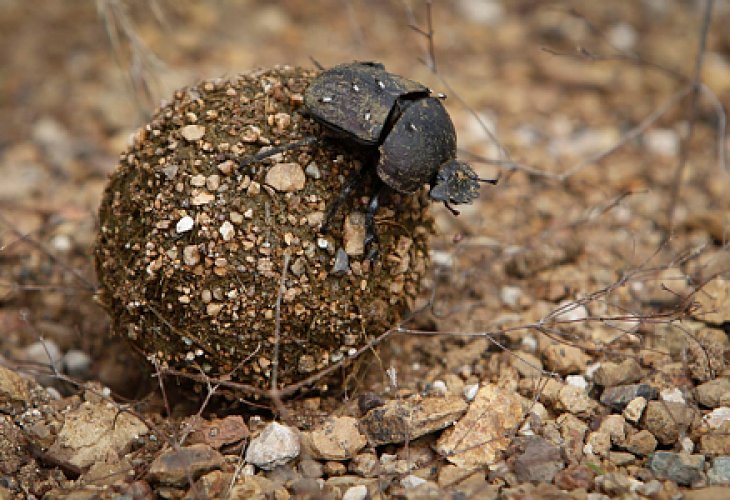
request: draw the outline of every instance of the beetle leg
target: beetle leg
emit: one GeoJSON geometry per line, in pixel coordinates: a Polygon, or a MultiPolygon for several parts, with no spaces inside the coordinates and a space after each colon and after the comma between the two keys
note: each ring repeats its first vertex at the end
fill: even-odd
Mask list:
{"type": "Polygon", "coordinates": [[[443,201],[444,205],[454,216],[458,216],[460,213],[459,211],[450,205],[448,201],[443,201]]]}
{"type": "Polygon", "coordinates": [[[358,185],[362,179],[364,167],[361,168],[353,172],[349,175],[337,196],[327,208],[322,224],[320,228],[320,233],[325,234],[329,231],[329,227],[336,214],[345,201],[349,199],[351,194],[358,185]]]}
{"type": "Polygon", "coordinates": [[[379,208],[380,202],[380,196],[383,191],[384,186],[382,182],[378,182],[379,186],[377,187],[374,195],[370,199],[365,218],[365,223],[366,233],[364,241],[364,247],[366,251],[368,259],[372,261],[376,259],[378,255],[377,249],[372,247],[372,244],[380,242],[375,224],[375,216],[379,208]]]}
{"type": "Polygon", "coordinates": [[[313,136],[308,136],[298,141],[271,148],[244,159],[239,162],[239,168],[244,168],[254,163],[259,162],[277,154],[311,145],[319,140],[313,136]]]}

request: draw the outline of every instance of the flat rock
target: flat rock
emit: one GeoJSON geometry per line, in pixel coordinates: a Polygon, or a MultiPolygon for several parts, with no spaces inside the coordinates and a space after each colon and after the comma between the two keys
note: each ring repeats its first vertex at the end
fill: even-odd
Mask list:
{"type": "Polygon", "coordinates": [[[467,411],[467,405],[463,398],[456,396],[445,397],[416,397],[404,400],[389,400],[383,405],[369,410],[360,420],[361,426],[372,446],[379,446],[384,444],[405,442],[442,429],[451,425],[467,411]]]}
{"type": "Polygon", "coordinates": [[[305,185],[306,179],[304,171],[298,163],[277,163],[266,172],[265,183],[280,192],[294,192],[302,190],[305,185]]]}
{"type": "Polygon", "coordinates": [[[523,412],[520,399],[513,393],[491,384],[481,388],[465,415],[458,421],[454,427],[446,430],[436,443],[436,451],[447,458],[450,462],[460,467],[473,468],[493,463],[496,459],[498,452],[505,450],[511,441],[509,435],[521,423],[523,412]]]}
{"type": "Polygon", "coordinates": [[[272,422],[255,438],[251,442],[246,451],[245,458],[246,462],[265,470],[271,470],[280,465],[285,464],[297,457],[300,452],[300,440],[296,431],[289,427],[280,424],[276,422],[272,422]]]}
{"type": "Polygon", "coordinates": [[[529,440],[524,452],[515,459],[514,466],[514,471],[517,477],[520,481],[539,482],[552,482],[556,474],[566,466],[561,455],[560,448],[543,438],[535,437],[529,440]]]}
{"type": "Polygon", "coordinates": [[[157,456],[151,465],[148,474],[148,481],[173,486],[186,486],[191,479],[195,480],[204,474],[222,466],[225,460],[221,454],[206,444],[200,443],[176,449],[170,449],[157,456]]]}
{"type": "Polygon", "coordinates": [[[663,451],[656,451],[650,458],[648,462],[648,467],[658,478],[667,479],[675,482],[680,485],[688,486],[701,478],[701,474],[704,467],[705,459],[704,455],[692,455],[663,451]]]}
{"type": "Polygon", "coordinates": [[[84,402],[77,408],[70,410],[65,416],[64,423],[55,441],[47,453],[61,463],[68,463],[82,469],[86,468],[97,462],[110,461],[115,461],[129,450],[137,439],[148,432],[147,426],[135,416],[127,412],[121,411],[115,406],[109,403],[103,402],[96,403],[84,402]]]}
{"type": "Polygon", "coordinates": [[[194,430],[190,433],[189,440],[189,444],[200,443],[205,443],[215,449],[219,449],[224,446],[234,444],[240,442],[248,437],[250,433],[243,419],[240,415],[233,415],[220,419],[207,420],[196,418],[191,424],[194,430]]]}
{"type": "Polygon", "coordinates": [[[314,459],[335,460],[346,460],[351,458],[367,445],[367,438],[359,431],[357,419],[347,416],[333,417],[326,420],[320,429],[302,434],[302,440],[314,459]]]}
{"type": "Polygon", "coordinates": [[[719,277],[707,283],[703,286],[702,290],[693,297],[694,302],[699,306],[695,316],[706,322],[713,323],[718,325],[730,320],[730,280],[719,277]]]}
{"type": "Polygon", "coordinates": [[[0,408],[5,409],[9,412],[11,407],[24,407],[30,399],[30,388],[32,383],[17,373],[0,365],[0,408]]]}
{"type": "Polygon", "coordinates": [[[730,406],[730,377],[722,377],[704,383],[696,387],[696,393],[697,401],[704,406],[710,408],[716,408],[722,406],[730,406]]]}

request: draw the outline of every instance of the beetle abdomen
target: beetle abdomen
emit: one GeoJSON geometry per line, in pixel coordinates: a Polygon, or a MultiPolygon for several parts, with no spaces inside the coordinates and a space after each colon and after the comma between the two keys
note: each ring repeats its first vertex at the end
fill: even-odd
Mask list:
{"type": "Polygon", "coordinates": [[[402,193],[413,193],[432,180],[442,163],[456,156],[456,133],[452,122],[440,99],[433,97],[427,97],[411,101],[400,101],[407,105],[380,147],[380,158],[377,167],[378,176],[390,187],[402,193]]]}

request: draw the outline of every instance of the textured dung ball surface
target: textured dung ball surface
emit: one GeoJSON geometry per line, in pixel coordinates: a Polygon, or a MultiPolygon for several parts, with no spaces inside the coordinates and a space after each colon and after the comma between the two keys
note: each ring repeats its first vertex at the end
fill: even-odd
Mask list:
{"type": "Polygon", "coordinates": [[[279,381],[284,385],[304,379],[348,355],[395,324],[412,305],[428,264],[427,240],[432,226],[425,195],[387,195],[377,218],[380,258],[373,263],[363,256],[364,214],[372,180],[372,171],[339,212],[326,236],[318,232],[326,208],[335,199],[348,175],[360,167],[364,152],[347,149],[335,141],[321,141],[239,169],[238,162],[268,146],[289,143],[311,135],[321,136],[320,127],[303,114],[302,93],[317,72],[281,67],[224,80],[207,82],[176,92],[172,101],[157,111],[150,123],[138,131],[108,183],[100,210],[100,230],[95,254],[101,301],[111,314],[114,333],[126,337],[136,350],[164,365],[194,373],[225,374],[236,368],[232,378],[264,388],[270,387],[274,351],[276,303],[280,295],[279,381]],[[280,289],[286,259],[289,263],[281,294],[280,289]]]}

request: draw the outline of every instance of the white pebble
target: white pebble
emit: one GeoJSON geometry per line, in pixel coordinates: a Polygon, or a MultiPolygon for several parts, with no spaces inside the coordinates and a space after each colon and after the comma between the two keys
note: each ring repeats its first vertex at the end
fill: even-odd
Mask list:
{"type": "Polygon", "coordinates": [[[194,226],[194,221],[192,217],[188,216],[184,216],[177,222],[176,227],[176,231],[178,234],[186,232],[191,230],[194,226]]]}
{"type": "Polygon", "coordinates": [[[219,227],[219,232],[225,241],[230,241],[234,237],[235,233],[235,229],[230,221],[226,221],[219,227]]]}
{"type": "Polygon", "coordinates": [[[586,380],[583,376],[579,375],[567,375],[566,378],[566,384],[585,390],[587,388],[588,384],[586,380]]]}
{"type": "Polygon", "coordinates": [[[348,488],[342,497],[342,500],[365,500],[368,496],[368,491],[366,485],[356,485],[348,488]]]}
{"type": "Polygon", "coordinates": [[[464,396],[467,401],[473,401],[476,396],[478,392],[479,386],[478,384],[471,384],[464,387],[464,396]]]}
{"type": "Polygon", "coordinates": [[[675,402],[685,404],[686,402],[684,397],[680,389],[675,387],[676,388],[662,390],[660,394],[660,398],[664,401],[671,402],[675,402]]]}

